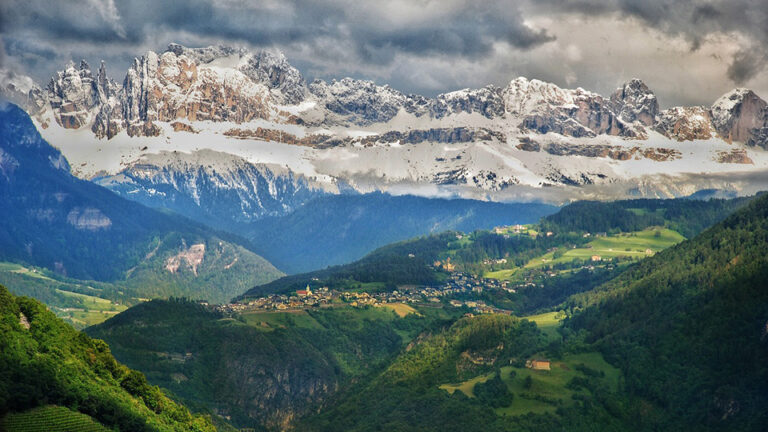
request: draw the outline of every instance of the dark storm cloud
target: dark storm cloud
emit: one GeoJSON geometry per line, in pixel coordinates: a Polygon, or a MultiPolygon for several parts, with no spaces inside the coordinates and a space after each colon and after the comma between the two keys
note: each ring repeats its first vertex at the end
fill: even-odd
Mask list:
{"type": "Polygon", "coordinates": [[[735,84],[740,84],[752,78],[765,69],[768,55],[768,1],[764,0],[580,0],[576,1],[562,0],[541,0],[533,3],[533,9],[539,12],[558,14],[566,11],[592,17],[609,14],[638,19],[648,26],[674,36],[681,36],[688,40],[693,50],[698,49],[703,39],[717,32],[729,32],[738,33],[750,41],[748,47],[743,47],[731,60],[727,75],[735,84]]]}
{"type": "Polygon", "coordinates": [[[8,0],[0,6],[0,30],[7,39],[30,36],[53,45],[68,42],[123,45],[147,43],[164,33],[186,32],[203,39],[246,42],[258,46],[303,44],[314,47],[318,40],[338,40],[346,45],[350,40],[363,61],[387,64],[399,51],[412,54],[433,53],[478,57],[486,54],[496,42],[504,42],[521,49],[529,49],[553,39],[546,32],[534,30],[523,24],[518,13],[500,13],[501,6],[494,5],[490,8],[477,8],[471,3],[460,4],[435,19],[427,15],[414,21],[412,16],[398,15],[396,3],[388,11],[386,7],[372,8],[361,7],[358,1],[332,1],[320,2],[300,0],[256,3],[231,1],[189,0],[174,2],[133,0],[117,2],[92,0],[87,2],[68,0],[55,2],[32,0],[8,0]]]}
{"type": "Polygon", "coordinates": [[[766,60],[765,53],[758,51],[757,52],[750,50],[742,50],[735,54],[730,65],[729,65],[727,73],[729,78],[733,81],[738,84],[745,82],[759,73],[766,67],[766,60]]]}
{"type": "MultiPolygon", "coordinates": [[[[0,37],[8,56],[0,59],[0,66],[15,67],[43,82],[69,59],[108,60],[108,69],[118,80],[132,58],[150,50],[162,50],[170,41],[192,46],[229,44],[281,49],[308,77],[337,78],[345,76],[373,79],[404,91],[431,94],[468,86],[503,85],[516,75],[547,79],[562,85],[582,85],[599,90],[595,83],[613,82],[626,67],[633,75],[658,74],[652,61],[670,65],[668,70],[681,69],[668,79],[669,87],[684,74],[675,55],[635,61],[609,53],[617,45],[603,46],[593,38],[572,38],[563,28],[573,29],[572,16],[595,21],[602,19],[629,20],[672,37],[683,37],[692,53],[709,43],[707,37],[718,32],[740,34],[746,45],[725,53],[718,83],[701,83],[712,90],[699,103],[721,91],[723,82],[745,83],[762,75],[768,58],[768,0],[491,0],[480,2],[465,0],[258,0],[182,0],[178,1],[140,0],[0,0],[0,37]]],[[[621,28],[592,26],[588,23],[577,31],[609,40],[636,37],[653,44],[653,36],[637,31],[626,35],[621,28]]],[[[679,93],[669,94],[670,103],[680,102],[679,93]]]]}

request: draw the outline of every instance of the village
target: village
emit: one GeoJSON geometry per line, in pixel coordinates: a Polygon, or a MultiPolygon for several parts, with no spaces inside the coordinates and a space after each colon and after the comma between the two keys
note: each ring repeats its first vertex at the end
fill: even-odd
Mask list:
{"type": "MultiPolygon", "coordinates": [[[[482,278],[461,272],[452,272],[445,283],[438,286],[400,286],[395,290],[388,292],[342,291],[330,289],[326,286],[312,288],[310,283],[304,288],[288,294],[272,294],[242,302],[215,306],[221,312],[276,311],[287,311],[344,306],[356,307],[379,306],[398,303],[436,307],[442,306],[445,297],[480,295],[485,290],[502,290],[514,294],[519,286],[512,287],[509,282],[482,278]]],[[[453,307],[466,307],[475,313],[498,313],[511,314],[511,311],[493,307],[480,300],[461,300],[453,298],[446,303],[453,307]]],[[[320,280],[312,280],[319,284],[320,280]]]]}

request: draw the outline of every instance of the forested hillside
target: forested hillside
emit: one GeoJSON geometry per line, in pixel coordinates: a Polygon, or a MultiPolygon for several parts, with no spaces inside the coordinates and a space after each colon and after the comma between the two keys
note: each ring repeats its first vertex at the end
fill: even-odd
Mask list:
{"type": "Polygon", "coordinates": [[[567,303],[571,308],[588,306],[585,311],[574,316],[566,326],[569,331],[588,331],[588,339],[626,374],[625,390],[640,404],[633,407],[644,429],[678,430],[694,426],[698,430],[766,430],[768,417],[764,408],[768,402],[768,285],[768,197],[764,196],[755,200],[743,209],[697,237],[661,253],[593,291],[575,296],[567,303]]]}
{"type": "MultiPolygon", "coordinates": [[[[206,227],[177,216],[165,214],[119,197],[107,189],[74,177],[69,172],[69,164],[59,151],[42,139],[28,115],[14,105],[7,104],[0,107],[0,199],[4,220],[0,227],[0,261],[7,261],[49,269],[59,275],[84,280],[118,283],[127,297],[146,297],[182,295],[214,301],[223,301],[255,284],[267,282],[281,275],[271,264],[248,249],[249,243],[232,235],[213,231],[206,227]]],[[[8,289],[25,294],[35,293],[16,291],[16,285],[10,285],[8,289]]],[[[95,288],[91,294],[100,295],[95,288]]]]}
{"type": "Polygon", "coordinates": [[[64,411],[45,410],[35,417],[23,418],[13,417],[0,422],[6,426],[22,424],[31,428],[44,426],[52,414],[60,422],[78,419],[76,424],[88,423],[87,419],[68,414],[66,409],[84,414],[107,428],[128,431],[216,431],[211,418],[191,415],[186,408],[172,401],[157,387],[150,385],[142,373],[127,368],[114,359],[107,344],[99,340],[92,339],[63,322],[36,300],[14,296],[0,285],[0,417],[47,405],[66,407],[64,411]]]}
{"type": "Polygon", "coordinates": [[[701,200],[693,199],[642,199],[607,202],[589,201],[580,201],[567,205],[554,214],[543,218],[541,225],[543,230],[561,232],[575,231],[598,232],[621,231],[638,231],[649,227],[660,226],[667,227],[680,233],[685,237],[690,238],[721,220],[750,201],[753,197],[740,197],[742,198],[701,200]]]}
{"type": "MultiPolygon", "coordinates": [[[[543,257],[552,263],[538,267],[553,268],[560,262],[573,260],[553,260],[555,254],[562,256],[575,247],[590,248],[589,241],[601,232],[616,235],[623,233],[636,236],[639,231],[666,227],[692,236],[748,203],[753,196],[728,200],[637,200],[612,203],[592,202],[577,202],[561,209],[558,213],[544,218],[537,224],[530,224],[520,231],[507,226],[501,231],[480,230],[467,234],[455,231],[442,232],[386,245],[351,263],[311,272],[287,276],[247,291],[240,299],[267,293],[284,292],[299,289],[314,281],[343,289],[361,284],[377,282],[392,290],[400,284],[434,284],[443,280],[447,275],[433,265],[435,261],[449,258],[456,269],[476,274],[484,274],[530,267],[533,259],[543,257]],[[504,264],[486,262],[504,259],[504,264]]],[[[577,267],[583,263],[583,259],[574,264],[567,264],[561,267],[577,267]]],[[[595,254],[586,250],[586,259],[595,254]]],[[[646,257],[644,246],[640,258],[646,257]]],[[[621,248],[614,255],[620,255],[621,248]]]]}
{"type": "Polygon", "coordinates": [[[339,308],[286,312],[257,312],[230,316],[189,301],[151,301],[132,308],[100,325],[86,329],[89,334],[107,341],[121,361],[146,373],[150,381],[170,390],[192,406],[203,406],[230,417],[233,423],[241,427],[263,427],[284,429],[293,425],[295,418],[309,414],[322,405],[326,399],[353,381],[361,380],[384,365],[417,333],[441,321],[441,316],[418,316],[413,314],[401,319],[390,309],[378,308],[365,309],[339,308]]]}

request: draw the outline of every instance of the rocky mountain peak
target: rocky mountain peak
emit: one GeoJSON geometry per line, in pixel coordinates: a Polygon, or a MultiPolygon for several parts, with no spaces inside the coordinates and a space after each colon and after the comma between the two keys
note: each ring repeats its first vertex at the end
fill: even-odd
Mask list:
{"type": "Polygon", "coordinates": [[[751,90],[744,88],[737,88],[721,96],[711,107],[712,121],[718,133],[726,140],[730,142],[737,142],[764,147],[768,146],[768,104],[751,90]]]}
{"type": "Polygon", "coordinates": [[[323,102],[328,110],[343,117],[348,120],[358,124],[366,124],[390,121],[406,103],[407,97],[402,93],[388,86],[378,86],[373,81],[344,78],[340,80],[333,80],[329,83],[321,80],[315,80],[309,87],[309,91],[323,102]]]}
{"type": "Polygon", "coordinates": [[[286,104],[297,104],[304,100],[308,94],[304,79],[300,72],[290,64],[282,52],[272,52],[264,50],[248,56],[247,62],[238,68],[242,72],[247,76],[253,80],[264,84],[271,89],[278,90],[280,102],[286,104]]]}
{"type": "Polygon", "coordinates": [[[530,113],[541,106],[570,104],[574,101],[571,93],[562,89],[556,85],[535,79],[530,80],[524,77],[518,77],[510,82],[508,86],[502,91],[507,111],[513,114],[518,115],[530,113]]]}
{"type": "Polygon", "coordinates": [[[621,120],[630,123],[637,121],[646,126],[650,126],[654,124],[657,115],[659,111],[659,105],[655,95],[642,80],[635,78],[627,82],[617,89],[611,96],[610,101],[613,111],[618,115],[621,120]]]}
{"type": "Polygon", "coordinates": [[[97,86],[87,62],[82,59],[78,69],[73,62],[69,62],[65,70],[57,72],[50,81],[47,88],[47,97],[53,109],[58,123],[68,128],[78,128],[87,124],[91,116],[91,111],[99,102],[97,86]]]}

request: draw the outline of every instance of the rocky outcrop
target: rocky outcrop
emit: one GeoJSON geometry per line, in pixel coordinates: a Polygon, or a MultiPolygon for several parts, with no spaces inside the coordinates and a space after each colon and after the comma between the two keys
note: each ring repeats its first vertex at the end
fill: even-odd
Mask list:
{"type": "Polygon", "coordinates": [[[652,126],[655,122],[659,109],[657,98],[644,82],[638,79],[632,79],[616,90],[612,95],[610,99],[610,106],[614,113],[623,121],[628,123],[639,122],[645,126],[652,126]]]}
{"type": "Polygon", "coordinates": [[[715,102],[711,108],[713,124],[719,135],[728,142],[739,142],[754,146],[768,147],[768,140],[764,139],[768,136],[768,114],[767,103],[750,90],[739,88],[724,95],[715,102]]]}
{"type": "Polygon", "coordinates": [[[753,160],[749,157],[744,149],[734,149],[728,152],[724,151],[718,151],[715,160],[720,163],[750,164],[754,164],[753,160]]]}
{"type": "Polygon", "coordinates": [[[92,114],[92,109],[99,104],[97,84],[87,63],[83,60],[80,64],[79,68],[70,62],[64,71],[58,72],[51,80],[47,88],[48,101],[53,109],[57,122],[65,128],[74,129],[80,128],[88,123],[92,114]]]}
{"type": "Polygon", "coordinates": [[[190,245],[188,249],[185,242],[182,247],[178,254],[177,254],[167,258],[164,265],[165,269],[171,273],[176,273],[182,268],[187,268],[192,271],[195,276],[199,275],[197,269],[202,263],[205,256],[205,244],[203,243],[190,245]]]}
{"type": "Polygon", "coordinates": [[[633,159],[644,158],[650,159],[661,162],[678,159],[683,155],[678,150],[672,149],[655,147],[643,148],[635,146],[631,147],[627,147],[597,144],[591,145],[560,143],[555,143],[541,144],[529,139],[524,139],[518,144],[516,148],[523,151],[536,152],[543,150],[551,155],[560,156],[578,156],[594,158],[608,158],[621,161],[625,161],[633,159]]]}
{"type": "Polygon", "coordinates": [[[663,111],[659,114],[657,123],[655,124],[654,129],[669,138],[679,141],[701,140],[710,139],[715,133],[709,110],[703,107],[674,107],[663,111]]]}
{"type": "Polygon", "coordinates": [[[87,207],[83,208],[78,207],[71,209],[67,216],[67,223],[80,230],[96,231],[109,229],[112,225],[112,221],[97,208],[87,207]]]}
{"type": "Polygon", "coordinates": [[[417,144],[425,142],[448,143],[457,143],[496,140],[500,142],[506,142],[506,138],[503,133],[484,128],[478,128],[459,127],[455,128],[435,128],[424,130],[410,130],[406,132],[394,131],[387,132],[381,135],[375,135],[366,137],[359,140],[362,145],[370,145],[376,143],[386,143],[417,144]]]}

